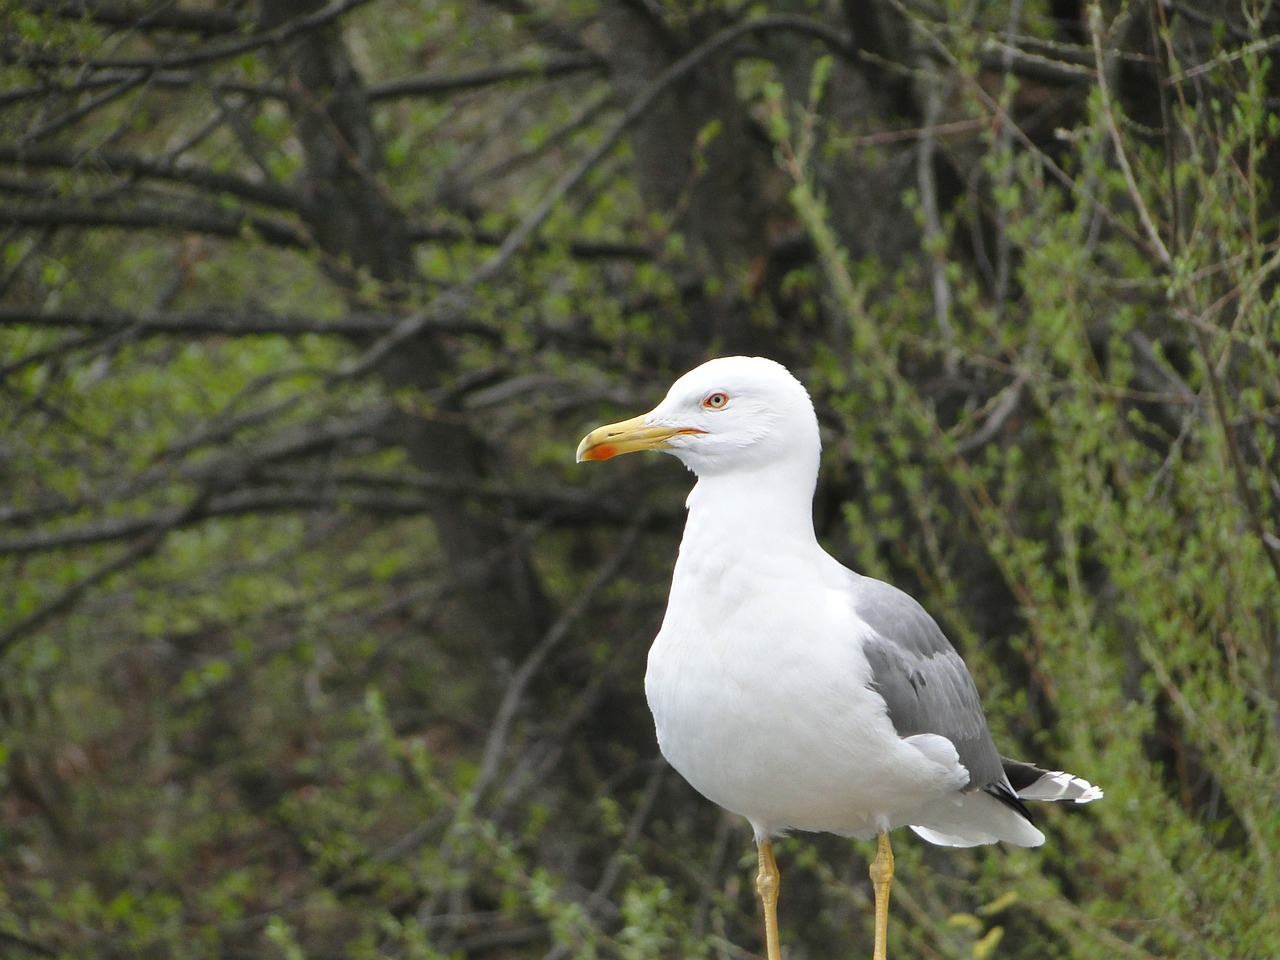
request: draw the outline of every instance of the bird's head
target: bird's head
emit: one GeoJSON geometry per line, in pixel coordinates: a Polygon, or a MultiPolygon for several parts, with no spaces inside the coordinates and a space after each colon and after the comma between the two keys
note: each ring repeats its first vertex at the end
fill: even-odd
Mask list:
{"type": "Polygon", "coordinates": [[[652,411],[631,419],[599,427],[583,438],[577,450],[577,461],[602,460],[641,450],[660,450],[676,456],[700,477],[736,471],[749,471],[786,461],[816,472],[820,445],[817,421],[809,395],[799,381],[778,362],[758,357],[728,357],[710,360],[676,380],[665,397],[652,411]]]}

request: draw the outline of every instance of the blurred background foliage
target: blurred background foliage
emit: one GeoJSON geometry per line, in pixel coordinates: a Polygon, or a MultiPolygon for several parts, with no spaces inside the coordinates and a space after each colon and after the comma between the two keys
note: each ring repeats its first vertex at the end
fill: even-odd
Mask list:
{"type": "MultiPolygon", "coordinates": [[[[212,0],[6,0],[0,9],[0,941],[10,957],[440,958],[745,957],[761,952],[748,829],[697,796],[659,761],[640,684],[680,533],[686,473],[661,457],[576,469],[571,451],[587,427],[648,408],[675,375],[717,353],[763,353],[788,363],[814,391],[827,447],[815,512],[825,544],[851,566],[908,588],[934,612],[970,662],[1004,751],[1075,771],[1107,789],[1104,803],[1038,814],[1050,840],[1041,850],[944,850],[901,842],[890,951],[917,958],[1275,957],[1280,943],[1280,326],[1276,318],[1279,20],[1271,4],[769,0],[212,0]]],[[[791,960],[870,952],[868,845],[801,835],[781,845],[783,949],[791,960]]]]}

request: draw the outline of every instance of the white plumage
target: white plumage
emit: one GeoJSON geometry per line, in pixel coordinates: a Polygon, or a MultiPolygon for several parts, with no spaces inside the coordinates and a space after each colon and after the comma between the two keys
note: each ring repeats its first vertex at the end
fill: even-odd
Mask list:
{"type": "MultiPolygon", "coordinates": [[[[697,476],[664,621],[649,655],[646,690],[663,756],[704,796],[749,820],[761,849],[761,886],[768,932],[777,880],[768,838],[791,829],[880,838],[884,901],[893,867],[886,833],[905,824],[933,843],[964,846],[1000,841],[1031,847],[1043,842],[1021,799],[1090,801],[1103,795],[1095,786],[1068,774],[1003,760],[995,750],[969,673],[932,618],[910,597],[890,585],[850,572],[827,553],[816,540],[811,512],[820,456],[819,428],[807,391],[782,365],[762,358],[731,357],[709,361],[679,379],[659,405],[641,417],[599,428],[582,440],[578,459],[601,459],[648,448],[678,456],[697,476]]],[[[883,936],[877,925],[877,956],[883,956],[883,936]]],[[[769,950],[776,960],[776,923],[769,950]]]]}

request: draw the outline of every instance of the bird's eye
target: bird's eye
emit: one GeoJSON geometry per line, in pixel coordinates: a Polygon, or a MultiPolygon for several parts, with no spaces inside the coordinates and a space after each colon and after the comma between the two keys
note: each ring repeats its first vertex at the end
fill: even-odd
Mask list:
{"type": "Polygon", "coordinates": [[[730,399],[727,394],[723,392],[716,392],[707,396],[703,402],[703,406],[708,409],[717,410],[724,408],[730,399]]]}

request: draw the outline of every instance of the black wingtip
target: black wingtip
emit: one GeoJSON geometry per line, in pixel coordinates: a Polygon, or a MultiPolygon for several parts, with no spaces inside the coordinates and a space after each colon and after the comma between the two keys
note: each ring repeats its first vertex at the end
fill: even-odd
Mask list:
{"type": "Polygon", "coordinates": [[[999,800],[1017,812],[1029,822],[1034,823],[1034,818],[1031,812],[1024,802],[1017,794],[1017,786],[1011,786],[1012,777],[1010,779],[989,784],[982,788],[985,792],[999,800]]]}

